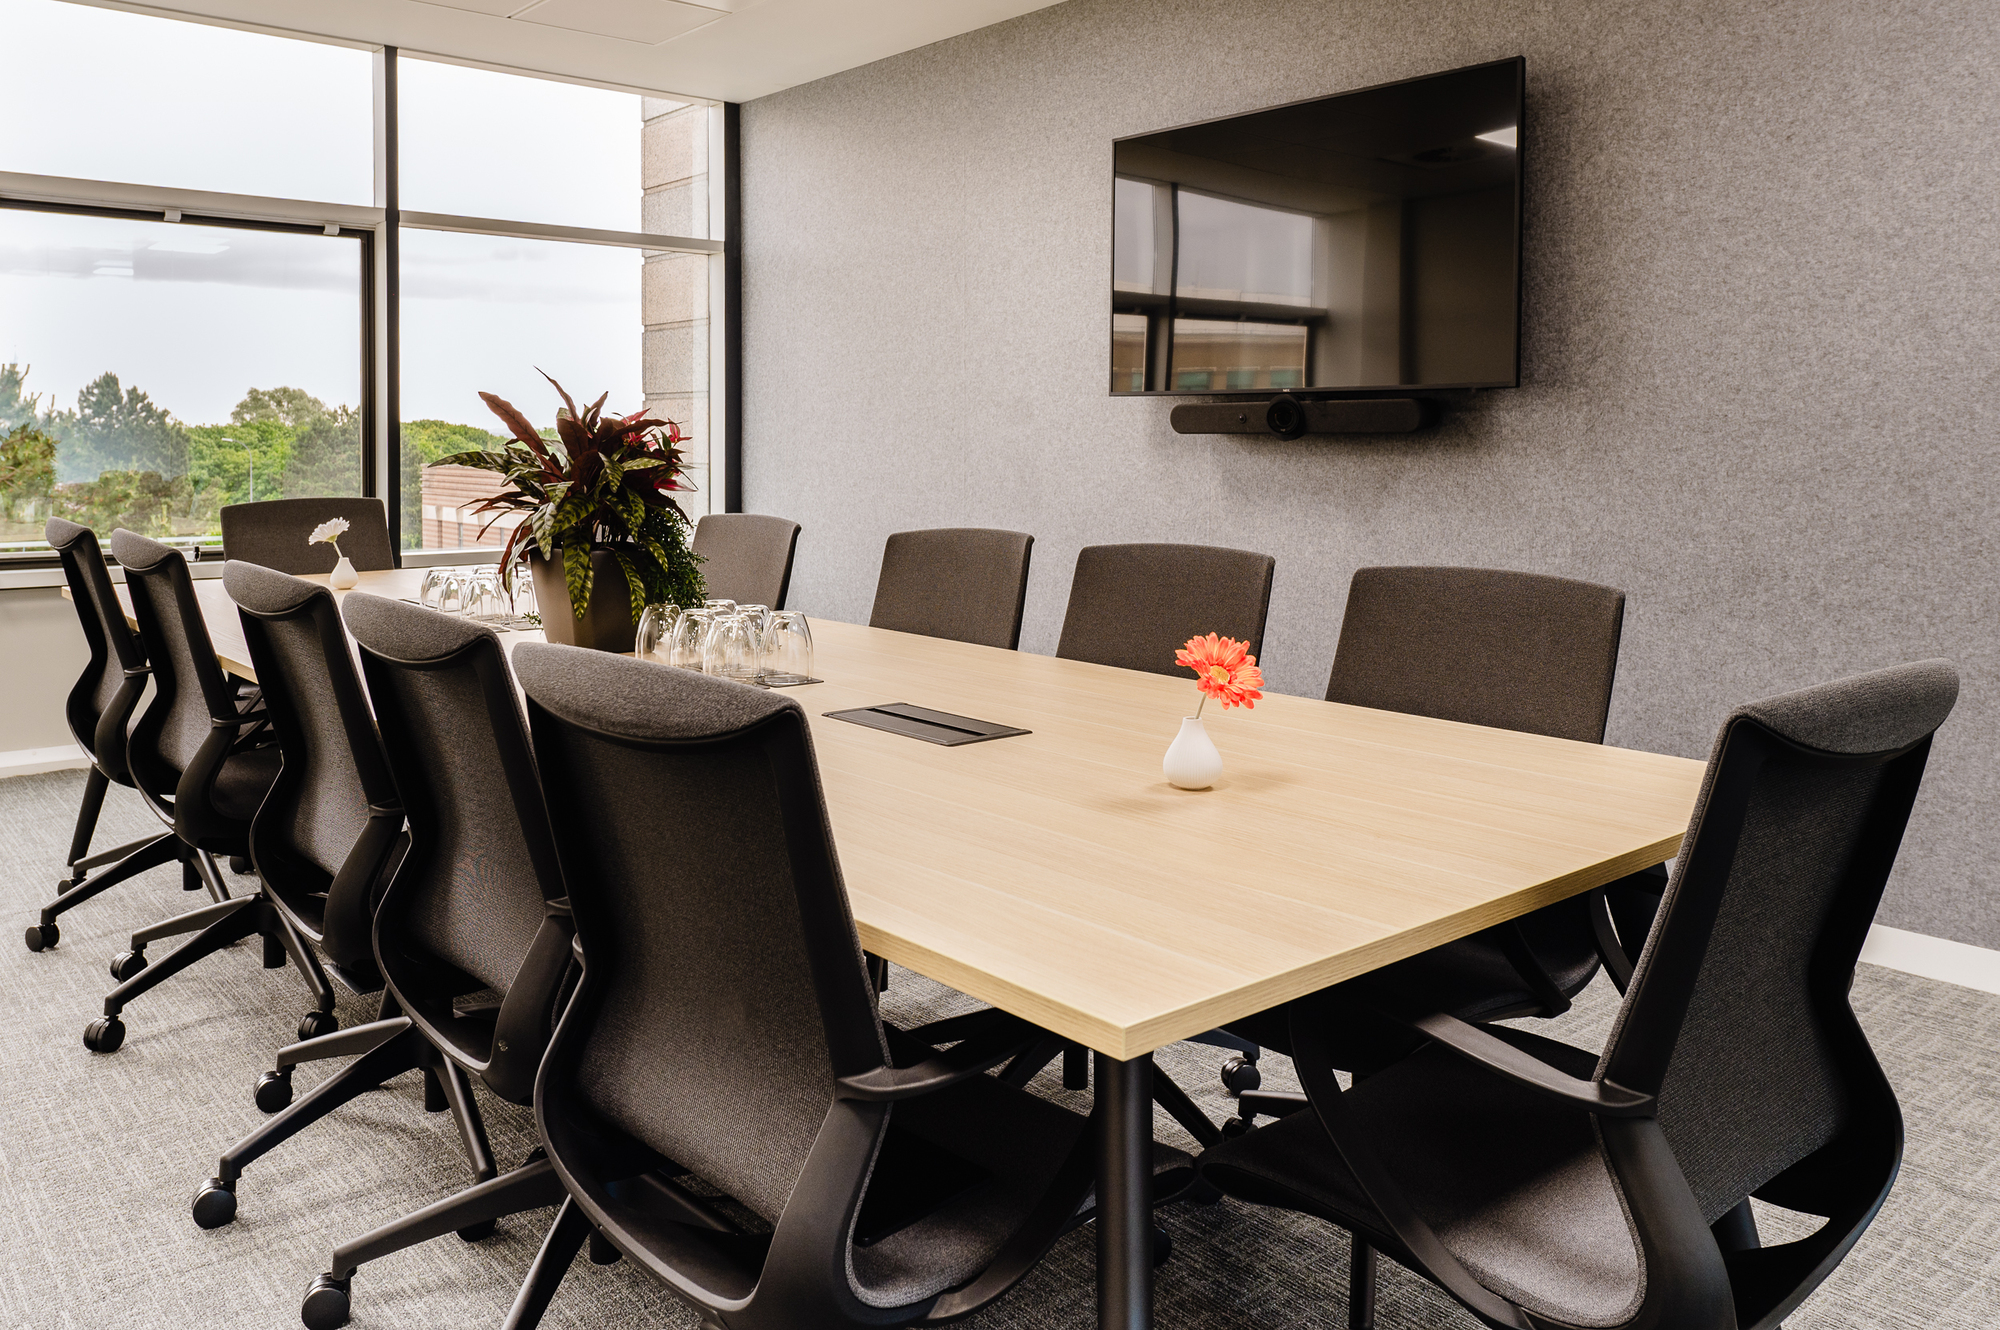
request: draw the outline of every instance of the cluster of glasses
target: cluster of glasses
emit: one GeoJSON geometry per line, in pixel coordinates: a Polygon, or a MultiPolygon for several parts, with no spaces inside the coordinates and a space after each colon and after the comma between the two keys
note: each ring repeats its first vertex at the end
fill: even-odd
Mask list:
{"type": "Polygon", "coordinates": [[[778,688],[812,681],[812,643],[807,617],[800,611],[772,611],[767,606],[712,599],[699,608],[683,610],[671,604],[650,605],[641,616],[634,649],[638,657],[741,682],[778,688]]]}
{"type": "Polygon", "coordinates": [[[497,565],[441,566],[430,569],[422,581],[419,604],[443,613],[462,616],[500,628],[512,629],[539,626],[532,578],[525,563],[516,567],[510,592],[497,565]]]}

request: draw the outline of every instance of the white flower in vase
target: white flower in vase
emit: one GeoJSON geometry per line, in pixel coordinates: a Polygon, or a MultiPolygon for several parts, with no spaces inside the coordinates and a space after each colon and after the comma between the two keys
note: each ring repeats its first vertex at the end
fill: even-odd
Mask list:
{"type": "Polygon", "coordinates": [[[314,528],[308,539],[308,543],[327,543],[333,547],[337,556],[336,563],[328,582],[337,589],[350,589],[358,583],[358,575],[347,556],[339,550],[337,539],[349,530],[350,524],[346,518],[336,517],[324,521],[314,528]]]}

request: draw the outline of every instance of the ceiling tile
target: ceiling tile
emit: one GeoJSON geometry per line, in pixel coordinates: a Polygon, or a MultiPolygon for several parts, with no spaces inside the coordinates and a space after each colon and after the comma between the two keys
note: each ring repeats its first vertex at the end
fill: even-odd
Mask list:
{"type": "Polygon", "coordinates": [[[674,39],[726,16],[721,9],[669,0],[541,0],[514,16],[523,21],[653,46],[674,39]]]}

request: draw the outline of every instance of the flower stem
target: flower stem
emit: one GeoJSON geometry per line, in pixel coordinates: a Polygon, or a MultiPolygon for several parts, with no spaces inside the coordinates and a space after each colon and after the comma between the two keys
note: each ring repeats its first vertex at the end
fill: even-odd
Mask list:
{"type": "Polygon", "coordinates": [[[1202,692],[1198,703],[1196,715],[1193,719],[1199,719],[1208,694],[1202,692]]]}

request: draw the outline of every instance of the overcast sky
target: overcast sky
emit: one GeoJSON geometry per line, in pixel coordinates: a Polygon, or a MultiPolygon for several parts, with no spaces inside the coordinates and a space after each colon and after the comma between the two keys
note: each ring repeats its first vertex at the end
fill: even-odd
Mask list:
{"type": "MultiPolygon", "coordinates": [[[[0,170],[346,203],[372,203],[372,59],[370,53],[45,0],[0,0],[0,51],[9,52],[0,86],[0,170]]],[[[348,240],[0,209],[0,361],[32,365],[27,388],[66,408],[81,385],[109,369],[191,424],[221,421],[249,387],[299,386],[331,403],[356,403],[359,392],[359,245],[348,240]]],[[[492,424],[477,391],[497,391],[540,420],[553,416],[554,395],[533,371],[540,364],[583,398],[610,389],[613,405],[640,405],[639,254],[630,250],[405,230],[402,416],[492,424]]],[[[404,208],[636,231],[640,200],[639,97],[416,60],[400,61],[404,208]]]]}

